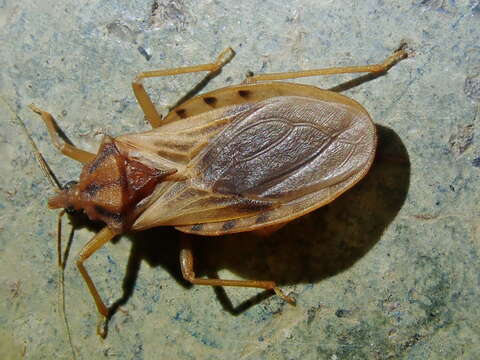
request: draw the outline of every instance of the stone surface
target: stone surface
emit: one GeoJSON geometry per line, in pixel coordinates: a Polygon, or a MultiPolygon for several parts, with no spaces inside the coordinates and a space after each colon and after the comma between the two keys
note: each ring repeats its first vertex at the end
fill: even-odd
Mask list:
{"type": "MultiPolygon", "coordinates": [[[[479,194],[480,148],[478,144],[479,109],[478,80],[480,61],[480,4],[477,0],[443,1],[432,0],[339,2],[335,1],[209,1],[177,0],[137,1],[0,1],[0,95],[25,122],[29,131],[62,183],[79,176],[80,166],[55,151],[39,118],[26,107],[30,102],[51,112],[70,139],[79,147],[94,152],[104,134],[115,135],[149,129],[129,87],[137,72],[211,62],[224,47],[232,46],[238,55],[205,90],[241,82],[246,72],[272,72],[380,62],[404,41],[413,55],[396,66],[387,74],[343,92],[363,104],[380,126],[379,158],[365,180],[332,204],[290,224],[266,240],[247,235],[198,240],[198,271],[204,275],[218,273],[222,278],[275,279],[299,301],[295,308],[253,289],[191,287],[181,280],[178,263],[178,238],[174,230],[160,229],[133,236],[125,236],[102,249],[86,264],[106,302],[120,306],[111,322],[109,336],[103,342],[95,335],[97,315],[92,301],[70,255],[65,275],[66,307],[74,347],[78,359],[228,359],[480,359],[479,194]]],[[[7,359],[73,358],[63,320],[59,314],[55,235],[56,213],[45,208],[52,191],[36,163],[25,135],[3,101],[0,105],[0,210],[0,357],[7,359]]],[[[158,106],[169,106],[203,76],[196,74],[148,81],[148,88],[158,106]]],[[[352,75],[305,79],[301,82],[329,88],[351,79],[352,75]]],[[[96,229],[80,227],[75,234],[70,254],[75,255],[96,229]]]]}

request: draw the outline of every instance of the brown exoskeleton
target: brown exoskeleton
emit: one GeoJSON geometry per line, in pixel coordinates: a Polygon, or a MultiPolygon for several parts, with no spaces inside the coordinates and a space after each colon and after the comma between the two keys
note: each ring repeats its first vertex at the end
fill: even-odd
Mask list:
{"type": "MultiPolygon", "coordinates": [[[[133,82],[133,90],[146,118],[154,128],[150,131],[113,138],[106,136],[97,154],[86,152],[60,140],[51,115],[32,105],[32,110],[41,115],[47,126],[54,145],[64,154],[84,164],[78,183],[59,191],[48,203],[50,208],[62,208],[85,212],[90,219],[103,221],[107,225],[87,243],[78,255],[77,265],[103,318],[108,319],[109,313],[84,265],[85,261],[112,238],[129,231],[139,231],[158,226],[172,226],[184,233],[213,236],[239,232],[256,231],[271,232],[290,221],[329,203],[353,186],[367,173],[374,159],[377,141],[375,127],[367,111],[355,101],[337,93],[306,85],[274,81],[309,76],[348,73],[384,73],[397,62],[408,56],[404,50],[398,50],[381,64],[251,76],[244,83],[220,89],[194,97],[173,108],[164,119],[160,116],[141,83],[144,78],[165,76],[204,71],[215,74],[233,57],[233,50],[226,48],[214,63],[190,67],[140,73],[133,82]]],[[[182,241],[180,260],[183,277],[194,284],[221,286],[240,286],[270,289],[286,301],[294,302],[271,281],[207,279],[197,278],[193,270],[192,246],[188,237],[182,241]]],[[[99,335],[105,336],[107,328],[99,327],[99,335]]]]}

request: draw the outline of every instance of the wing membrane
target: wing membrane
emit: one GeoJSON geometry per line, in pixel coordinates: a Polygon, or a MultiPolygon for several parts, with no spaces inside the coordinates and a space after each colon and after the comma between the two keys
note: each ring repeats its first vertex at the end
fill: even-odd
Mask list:
{"type": "Polygon", "coordinates": [[[215,192],[234,195],[255,196],[262,198],[294,197],[317,188],[322,188],[341,181],[353,173],[367,162],[373,150],[370,140],[374,135],[358,117],[358,112],[354,112],[345,105],[298,97],[283,97],[266,100],[253,112],[247,114],[225,129],[198,161],[198,175],[215,192]]]}

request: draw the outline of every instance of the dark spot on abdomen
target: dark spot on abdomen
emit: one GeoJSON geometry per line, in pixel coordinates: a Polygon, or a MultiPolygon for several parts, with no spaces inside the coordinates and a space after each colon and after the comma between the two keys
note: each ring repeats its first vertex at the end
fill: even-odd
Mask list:
{"type": "Polygon", "coordinates": [[[235,225],[236,221],[235,220],[231,220],[224,222],[224,223],[222,227],[222,230],[227,231],[231,229],[236,226],[235,225]]]}
{"type": "Polygon", "coordinates": [[[196,224],[192,226],[191,229],[191,230],[196,232],[197,231],[201,231],[203,227],[203,224],[196,224]]]}
{"type": "Polygon", "coordinates": [[[239,96],[243,98],[247,98],[251,96],[251,91],[247,90],[239,90],[238,93],[239,96]]]}
{"type": "Polygon", "coordinates": [[[258,224],[259,224],[263,223],[267,221],[268,217],[266,214],[262,214],[258,216],[255,223],[258,224]]]}
{"type": "Polygon", "coordinates": [[[176,109],[176,114],[181,118],[183,119],[187,117],[187,114],[185,109],[178,109],[177,111],[176,109]]]}
{"type": "Polygon", "coordinates": [[[217,98],[213,97],[204,97],[203,99],[206,104],[210,106],[215,107],[215,106],[217,102],[217,98]]]}

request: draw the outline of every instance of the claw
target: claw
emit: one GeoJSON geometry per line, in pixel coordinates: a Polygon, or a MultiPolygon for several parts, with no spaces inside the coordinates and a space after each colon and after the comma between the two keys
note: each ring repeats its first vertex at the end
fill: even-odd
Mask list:
{"type": "Polygon", "coordinates": [[[97,334],[103,339],[105,339],[108,333],[108,318],[102,315],[101,315],[97,325],[97,334]]]}
{"type": "Polygon", "coordinates": [[[277,287],[274,287],[273,289],[277,296],[278,296],[287,302],[292,305],[296,305],[296,300],[293,298],[289,296],[285,295],[281,289],[277,287]]]}

